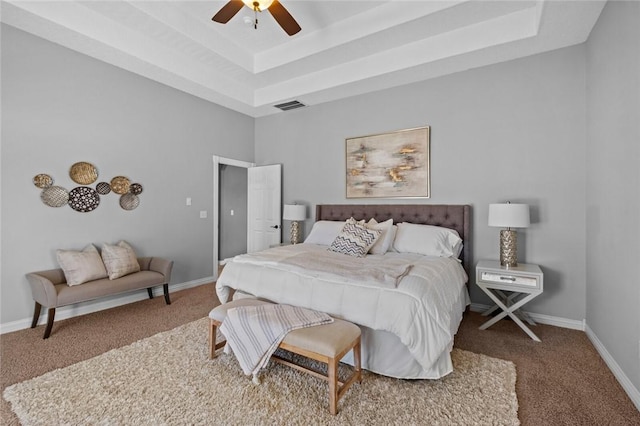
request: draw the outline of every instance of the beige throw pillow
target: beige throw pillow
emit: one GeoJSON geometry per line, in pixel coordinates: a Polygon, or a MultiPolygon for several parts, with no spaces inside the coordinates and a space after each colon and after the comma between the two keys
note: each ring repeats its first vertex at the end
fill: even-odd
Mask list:
{"type": "Polygon", "coordinates": [[[58,263],[63,271],[68,285],[71,286],[78,285],[90,281],[100,279],[107,277],[107,272],[98,252],[94,245],[88,244],[82,251],[64,250],[56,250],[56,255],[58,263]]]}
{"type": "Polygon", "coordinates": [[[117,245],[104,244],[102,248],[102,257],[109,279],[113,280],[132,273],[140,271],[140,267],[135,253],[131,246],[124,241],[120,241],[117,245]]]}
{"type": "Polygon", "coordinates": [[[380,236],[371,248],[370,247],[369,253],[374,254],[384,254],[388,251],[392,244],[395,234],[393,226],[393,219],[389,219],[383,222],[378,223],[375,218],[371,218],[369,222],[366,223],[366,227],[370,229],[374,229],[379,230],[382,232],[380,236]]]}

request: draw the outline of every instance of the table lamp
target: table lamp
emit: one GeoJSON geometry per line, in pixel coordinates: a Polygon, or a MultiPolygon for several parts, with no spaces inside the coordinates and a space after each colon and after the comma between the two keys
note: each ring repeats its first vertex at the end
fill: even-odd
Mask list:
{"type": "Polygon", "coordinates": [[[500,265],[506,267],[513,267],[517,266],[517,236],[516,231],[510,228],[524,228],[528,227],[530,223],[529,206],[526,204],[513,204],[508,202],[504,204],[490,204],[489,211],[488,225],[492,227],[500,227],[507,228],[500,231],[500,265]]]}
{"type": "Polygon", "coordinates": [[[284,205],[283,218],[285,220],[292,221],[290,234],[291,244],[297,244],[299,236],[299,221],[302,221],[306,219],[306,206],[297,204],[290,204],[284,205]]]}

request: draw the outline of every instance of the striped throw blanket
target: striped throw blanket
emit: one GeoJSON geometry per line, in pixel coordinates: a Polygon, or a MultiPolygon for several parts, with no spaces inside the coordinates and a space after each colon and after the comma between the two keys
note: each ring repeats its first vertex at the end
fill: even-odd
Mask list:
{"type": "Polygon", "coordinates": [[[235,308],[229,310],[220,330],[227,339],[226,352],[230,348],[238,360],[243,371],[246,375],[253,374],[255,381],[259,371],[267,365],[271,356],[288,333],[296,329],[334,322],[330,316],[321,312],[288,305],[274,304],[266,304],[255,306],[243,306],[235,308]]]}

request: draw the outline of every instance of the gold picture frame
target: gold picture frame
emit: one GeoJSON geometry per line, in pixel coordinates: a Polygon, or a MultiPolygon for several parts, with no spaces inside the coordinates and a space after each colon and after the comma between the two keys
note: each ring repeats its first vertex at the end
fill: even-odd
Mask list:
{"type": "Polygon", "coordinates": [[[396,131],[388,133],[350,138],[346,138],[346,198],[430,198],[430,126],[416,128],[396,131]]]}

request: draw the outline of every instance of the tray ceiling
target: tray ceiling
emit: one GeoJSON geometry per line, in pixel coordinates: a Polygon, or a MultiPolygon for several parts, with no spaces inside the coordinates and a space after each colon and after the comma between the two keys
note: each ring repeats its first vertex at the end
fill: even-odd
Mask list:
{"type": "Polygon", "coordinates": [[[224,26],[210,19],[227,1],[1,1],[1,18],[3,22],[77,51],[250,116],[257,117],[281,112],[274,105],[293,100],[312,105],[405,84],[581,43],[586,40],[604,5],[605,1],[512,0],[504,1],[464,0],[352,1],[280,0],[302,27],[302,31],[292,37],[287,36],[267,11],[260,13],[258,29],[252,28],[253,12],[246,6],[224,26]]]}

